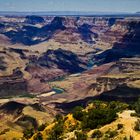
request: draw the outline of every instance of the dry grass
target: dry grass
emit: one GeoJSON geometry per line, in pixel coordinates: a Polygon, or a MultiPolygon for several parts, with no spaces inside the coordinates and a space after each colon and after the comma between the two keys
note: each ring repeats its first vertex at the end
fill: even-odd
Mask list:
{"type": "Polygon", "coordinates": [[[45,112],[37,111],[33,109],[34,108],[27,106],[29,107],[25,107],[23,110],[23,114],[26,115],[28,115],[36,119],[39,125],[44,124],[45,124],[47,120],[48,123],[51,123],[53,120],[53,116],[52,115],[45,112]]]}
{"type": "Polygon", "coordinates": [[[136,88],[140,88],[140,80],[138,80],[128,83],[128,86],[131,87],[136,88]]]}
{"type": "Polygon", "coordinates": [[[9,132],[5,133],[5,134],[0,136],[0,140],[13,140],[15,137],[17,139],[21,139],[23,137],[23,133],[22,132],[14,131],[10,130],[9,132]]]}
{"type": "MultiPolygon", "coordinates": [[[[123,112],[118,114],[119,115],[118,119],[110,124],[104,126],[99,129],[103,134],[110,129],[111,131],[116,130],[117,130],[117,125],[119,124],[123,124],[123,128],[120,130],[118,130],[118,134],[117,136],[112,139],[114,140],[120,140],[124,138],[125,136],[129,138],[131,134],[132,138],[133,136],[135,140],[140,140],[140,133],[136,132],[134,129],[134,125],[137,120],[137,118],[135,117],[131,117],[131,115],[129,115],[135,111],[127,110],[126,110],[124,111],[123,112]]],[[[88,134],[89,137],[91,137],[92,133],[96,130],[91,130],[88,134]]],[[[102,138],[100,138],[100,140],[104,139],[102,138]]]]}

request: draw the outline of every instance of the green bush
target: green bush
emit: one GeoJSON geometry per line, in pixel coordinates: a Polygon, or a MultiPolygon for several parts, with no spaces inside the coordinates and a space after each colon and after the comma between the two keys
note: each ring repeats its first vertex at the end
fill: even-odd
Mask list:
{"type": "Polygon", "coordinates": [[[43,124],[38,127],[38,131],[42,131],[46,128],[46,124],[43,124]]]}
{"type": "Polygon", "coordinates": [[[116,110],[118,112],[122,111],[130,107],[129,106],[129,105],[125,103],[117,101],[113,101],[109,103],[109,108],[112,109],[116,110]]]}
{"type": "Polygon", "coordinates": [[[135,117],[137,116],[137,113],[131,113],[130,116],[135,117]]]}
{"type": "Polygon", "coordinates": [[[92,102],[94,107],[97,109],[100,109],[104,107],[101,105],[106,104],[107,105],[109,103],[98,100],[96,100],[92,102]]]}
{"type": "Polygon", "coordinates": [[[76,136],[76,140],[87,140],[87,135],[82,132],[77,132],[76,130],[75,134],[76,136]]]}
{"type": "Polygon", "coordinates": [[[81,121],[84,115],[84,112],[82,110],[84,109],[80,106],[78,106],[74,108],[73,113],[73,117],[78,120],[81,121]]]}
{"type": "Polygon", "coordinates": [[[36,140],[43,140],[43,137],[41,133],[39,131],[36,136],[35,135],[33,139],[36,140]]]}
{"type": "Polygon", "coordinates": [[[112,130],[108,130],[106,133],[106,137],[111,138],[112,138],[118,135],[118,132],[116,130],[110,131],[112,130]]]}
{"type": "Polygon", "coordinates": [[[58,121],[62,121],[63,120],[63,116],[61,114],[57,114],[55,117],[55,120],[58,121]]]}
{"type": "Polygon", "coordinates": [[[61,140],[61,138],[60,138],[64,130],[63,128],[64,124],[64,122],[62,121],[58,121],[60,122],[56,123],[49,135],[48,138],[48,140],[61,140]]]}
{"type": "Polygon", "coordinates": [[[140,99],[137,99],[139,100],[135,103],[135,107],[136,113],[140,114],[140,99]]]}
{"type": "Polygon", "coordinates": [[[34,133],[34,129],[26,129],[25,131],[24,129],[23,136],[23,137],[28,139],[32,137],[34,133]]]}
{"type": "Polygon", "coordinates": [[[101,138],[103,135],[101,131],[99,130],[95,130],[92,135],[92,138],[101,138]]]}
{"type": "Polygon", "coordinates": [[[18,140],[20,139],[14,138],[11,140],[18,140]]]}
{"type": "Polygon", "coordinates": [[[10,131],[9,127],[8,129],[4,129],[1,133],[0,131],[0,135],[2,135],[9,131],[10,131]]]}
{"type": "Polygon", "coordinates": [[[126,136],[122,139],[124,140],[128,140],[128,138],[126,136]]]}
{"type": "Polygon", "coordinates": [[[138,119],[135,123],[134,131],[135,130],[136,131],[140,131],[140,120],[138,119]]]}
{"type": "Polygon", "coordinates": [[[136,101],[134,105],[133,106],[134,111],[135,110],[137,114],[140,114],[140,97],[137,102],[136,101]]]}
{"type": "Polygon", "coordinates": [[[89,112],[84,111],[82,107],[76,107],[73,112],[73,117],[78,120],[81,121],[81,126],[83,130],[87,129],[87,130],[98,128],[106,124],[110,123],[116,119],[118,110],[120,110],[126,108],[127,105],[119,102],[113,102],[109,103],[100,101],[95,101],[93,102],[92,102],[94,107],[95,108],[93,108],[89,110],[87,111],[89,112]]]}
{"type": "Polygon", "coordinates": [[[89,112],[84,116],[83,117],[82,124],[82,128],[85,129],[94,129],[98,127],[99,126],[100,126],[110,123],[115,120],[115,119],[117,116],[116,111],[113,110],[108,108],[103,108],[105,109],[95,109],[89,110],[89,112]]]}

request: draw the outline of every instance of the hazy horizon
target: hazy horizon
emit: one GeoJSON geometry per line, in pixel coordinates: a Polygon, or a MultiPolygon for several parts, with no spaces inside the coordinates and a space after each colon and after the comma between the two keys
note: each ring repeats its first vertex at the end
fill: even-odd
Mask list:
{"type": "Polygon", "coordinates": [[[65,12],[63,11],[71,12],[75,11],[76,12],[119,12],[119,13],[123,12],[130,13],[134,13],[140,11],[140,0],[116,0],[118,1],[110,0],[82,0],[84,1],[78,0],[70,0],[72,1],[64,0],[26,0],[22,1],[16,0],[1,0],[0,3],[0,11],[9,12],[57,12],[65,12]]]}

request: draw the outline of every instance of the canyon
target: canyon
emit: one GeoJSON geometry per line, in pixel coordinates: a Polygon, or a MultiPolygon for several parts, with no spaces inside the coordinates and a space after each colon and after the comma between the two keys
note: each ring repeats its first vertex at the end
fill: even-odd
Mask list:
{"type": "MultiPolygon", "coordinates": [[[[29,120],[35,116],[40,118],[39,122],[33,119],[31,126],[37,123],[44,122],[46,116],[51,123],[53,117],[58,113],[66,114],[74,107],[80,105],[86,106],[86,104],[92,100],[96,99],[108,101],[116,100],[128,102],[136,101],[140,95],[140,17],[121,17],[97,16],[95,17],[81,16],[29,16],[0,16],[0,110],[3,114],[0,118],[0,120],[6,120],[5,115],[6,113],[10,114],[10,122],[18,127],[21,134],[24,128],[23,123],[26,119],[29,120]],[[11,107],[11,103],[15,108],[10,111],[6,109],[11,107]],[[36,105],[40,109],[36,110],[36,105]],[[16,112],[20,112],[19,116],[16,112]],[[16,107],[19,106],[19,111],[16,107]]],[[[9,121],[4,121],[5,127],[0,126],[3,132],[6,129],[11,129],[12,133],[16,133],[9,124],[9,121]]]]}

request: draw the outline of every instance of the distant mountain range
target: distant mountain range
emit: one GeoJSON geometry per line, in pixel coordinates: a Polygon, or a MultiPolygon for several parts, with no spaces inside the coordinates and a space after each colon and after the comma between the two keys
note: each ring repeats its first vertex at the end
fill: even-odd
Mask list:
{"type": "Polygon", "coordinates": [[[14,16],[12,15],[17,16],[23,15],[21,16],[31,15],[50,16],[80,16],[78,15],[83,16],[81,15],[88,16],[109,16],[111,15],[118,16],[122,15],[120,16],[137,16],[135,15],[139,14],[139,12],[135,13],[117,12],[91,12],[75,11],[50,11],[44,12],[46,11],[40,12],[25,12],[9,11],[0,11],[0,15],[9,16],[14,16]]]}

